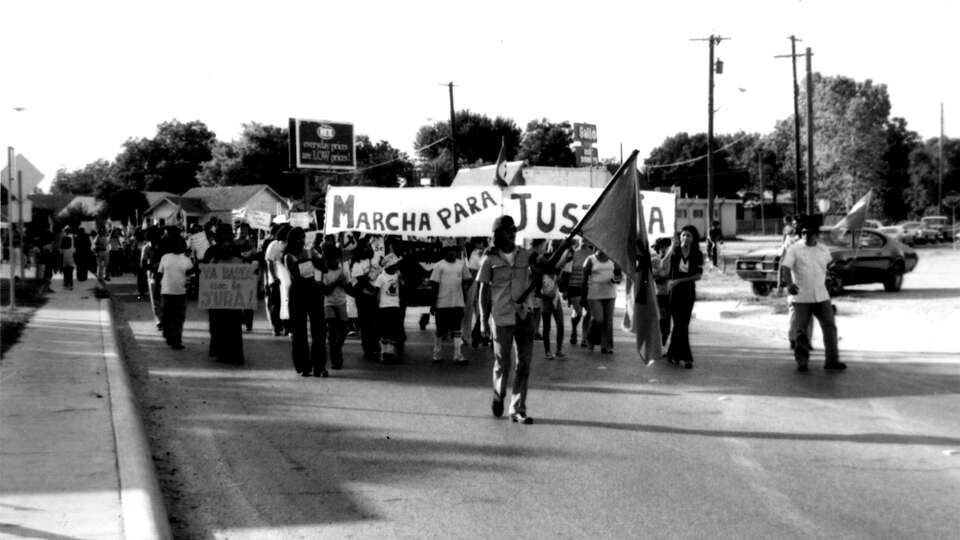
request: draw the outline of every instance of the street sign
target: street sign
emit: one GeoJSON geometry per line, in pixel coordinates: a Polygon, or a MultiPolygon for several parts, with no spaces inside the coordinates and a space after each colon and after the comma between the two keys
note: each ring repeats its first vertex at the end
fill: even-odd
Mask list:
{"type": "Polygon", "coordinates": [[[354,127],[352,123],[334,122],[323,120],[308,120],[290,118],[289,123],[291,158],[291,166],[300,169],[316,169],[355,170],[356,166],[354,127]]]}
{"type": "MultiPolygon", "coordinates": [[[[15,172],[22,172],[22,189],[25,196],[33,193],[38,184],[43,180],[44,176],[23,154],[16,154],[15,172]]],[[[8,166],[4,166],[0,172],[0,178],[3,182],[5,187],[9,187],[9,179],[8,166]]],[[[12,194],[15,200],[19,199],[18,186],[18,182],[16,176],[14,176],[12,190],[12,194]]]]}
{"type": "Polygon", "coordinates": [[[573,136],[575,142],[592,143],[597,142],[597,126],[593,124],[581,123],[575,123],[573,136]]]}

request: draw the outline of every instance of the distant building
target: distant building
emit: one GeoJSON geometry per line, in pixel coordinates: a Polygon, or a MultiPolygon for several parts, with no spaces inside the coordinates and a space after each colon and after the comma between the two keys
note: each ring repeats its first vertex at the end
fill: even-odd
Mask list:
{"type": "Polygon", "coordinates": [[[167,223],[203,224],[215,217],[226,223],[231,223],[233,210],[246,208],[248,212],[259,211],[266,212],[274,216],[287,213],[289,209],[289,203],[266,184],[244,186],[200,187],[189,190],[181,196],[160,192],[145,192],[149,203],[152,195],[154,200],[144,214],[144,221],[153,224],[162,219],[167,223]]]}

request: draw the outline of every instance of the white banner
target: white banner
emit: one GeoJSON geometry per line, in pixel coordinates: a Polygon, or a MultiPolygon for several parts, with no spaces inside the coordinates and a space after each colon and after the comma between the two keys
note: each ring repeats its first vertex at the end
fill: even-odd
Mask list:
{"type": "MultiPolygon", "coordinates": [[[[583,217],[602,192],[604,188],[573,187],[526,186],[515,186],[503,190],[503,212],[514,217],[518,227],[518,238],[537,238],[564,239],[583,217]]],[[[650,191],[641,191],[641,199],[647,227],[648,236],[651,241],[664,236],[669,237],[673,235],[675,215],[675,194],[650,191]]]]}
{"type": "Polygon", "coordinates": [[[418,237],[456,237],[489,236],[492,222],[500,213],[500,189],[492,185],[488,187],[469,186],[465,187],[386,188],[366,187],[329,187],[325,199],[324,232],[331,233],[350,230],[378,234],[408,235],[418,237]]]}
{"type": "MultiPolygon", "coordinates": [[[[518,226],[518,238],[539,238],[564,239],[602,193],[602,188],[539,186],[519,186],[501,190],[496,187],[400,188],[336,187],[330,186],[326,196],[324,232],[357,231],[376,234],[392,234],[419,237],[453,237],[490,236],[493,219],[504,213],[513,216],[518,226]]],[[[641,197],[650,240],[674,234],[675,194],[643,190],[641,197]]]]}

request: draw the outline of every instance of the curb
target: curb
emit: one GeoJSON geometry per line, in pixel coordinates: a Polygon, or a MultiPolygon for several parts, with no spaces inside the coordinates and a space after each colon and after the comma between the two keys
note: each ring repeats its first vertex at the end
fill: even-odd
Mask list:
{"type": "Polygon", "coordinates": [[[155,469],[136,400],[131,388],[129,377],[118,346],[117,329],[112,318],[112,299],[109,295],[99,300],[100,324],[106,324],[110,331],[101,331],[108,378],[109,396],[114,427],[114,434],[120,483],[121,522],[124,538],[150,540],[172,540],[169,523],[156,475],[155,469]]]}

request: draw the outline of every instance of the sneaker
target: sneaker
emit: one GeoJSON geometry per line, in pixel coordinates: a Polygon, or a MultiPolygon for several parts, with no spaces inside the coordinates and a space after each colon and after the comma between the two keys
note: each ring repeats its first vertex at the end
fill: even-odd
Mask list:
{"type": "Polygon", "coordinates": [[[171,347],[172,349],[177,350],[182,350],[185,348],[183,344],[172,344],[171,347]]]}
{"type": "Polygon", "coordinates": [[[580,343],[580,347],[583,348],[587,348],[589,345],[586,340],[582,340],[580,343]]]}
{"type": "Polygon", "coordinates": [[[492,402],[492,407],[491,405],[493,415],[498,418],[502,416],[504,408],[503,400],[495,397],[492,402]]]}
{"type": "Polygon", "coordinates": [[[569,341],[570,345],[577,345],[577,339],[576,335],[575,335],[571,337],[569,341]]]}
{"type": "Polygon", "coordinates": [[[311,376],[311,372],[309,371],[305,371],[300,373],[302,377],[309,377],[311,376]]]}
{"type": "Polygon", "coordinates": [[[443,363],[443,362],[442,358],[438,355],[434,355],[432,358],[432,363],[434,364],[438,364],[443,363]]]}
{"type": "Polygon", "coordinates": [[[837,361],[838,362],[826,363],[823,368],[828,371],[844,371],[847,367],[845,363],[837,361]]]}
{"type": "Polygon", "coordinates": [[[601,349],[601,354],[612,354],[615,352],[611,349],[601,349]]]}
{"type": "Polygon", "coordinates": [[[458,357],[460,358],[455,358],[452,363],[456,366],[465,366],[469,364],[469,361],[462,357],[458,357]]]}
{"type": "Polygon", "coordinates": [[[799,364],[797,367],[797,372],[801,372],[804,373],[809,371],[808,365],[804,364],[799,364]]]}
{"type": "Polygon", "coordinates": [[[322,369],[318,372],[315,372],[314,376],[317,377],[325,378],[329,376],[329,374],[326,369],[322,369]]]}
{"type": "Polygon", "coordinates": [[[684,362],[684,368],[687,369],[691,369],[693,368],[693,364],[692,361],[688,361],[690,360],[684,362]]]}
{"type": "Polygon", "coordinates": [[[554,354],[557,359],[563,358],[566,356],[562,351],[558,351],[554,354]]]}
{"type": "Polygon", "coordinates": [[[528,416],[524,413],[512,413],[510,416],[512,421],[515,423],[519,423],[529,425],[534,423],[533,418],[528,416]]]}
{"type": "Polygon", "coordinates": [[[547,360],[553,360],[554,358],[554,356],[550,351],[546,352],[544,358],[547,360]]]}

